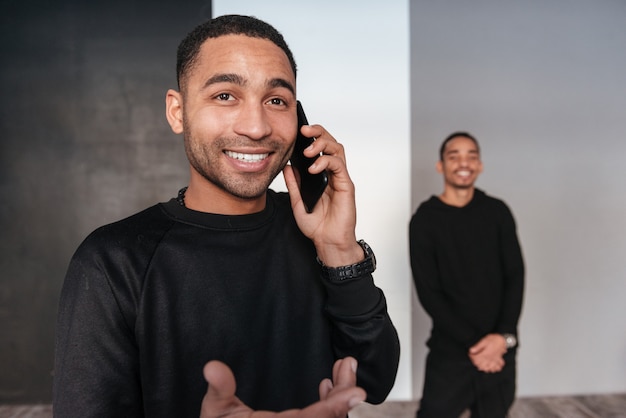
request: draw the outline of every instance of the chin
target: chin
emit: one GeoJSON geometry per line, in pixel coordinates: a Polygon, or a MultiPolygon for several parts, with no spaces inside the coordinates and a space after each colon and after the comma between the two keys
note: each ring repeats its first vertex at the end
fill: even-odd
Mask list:
{"type": "Polygon", "coordinates": [[[267,192],[270,183],[266,184],[264,183],[256,187],[226,187],[226,189],[229,193],[238,198],[244,200],[254,200],[263,197],[267,192]]]}

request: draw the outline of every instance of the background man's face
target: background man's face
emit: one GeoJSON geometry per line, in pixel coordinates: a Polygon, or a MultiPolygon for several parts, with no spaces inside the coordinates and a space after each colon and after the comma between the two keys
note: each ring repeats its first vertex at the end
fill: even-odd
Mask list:
{"type": "Polygon", "coordinates": [[[447,186],[459,189],[464,189],[473,187],[475,182],[483,168],[478,149],[474,141],[466,137],[460,136],[449,141],[444,149],[443,160],[437,163],[437,170],[444,175],[444,181],[447,186]]]}

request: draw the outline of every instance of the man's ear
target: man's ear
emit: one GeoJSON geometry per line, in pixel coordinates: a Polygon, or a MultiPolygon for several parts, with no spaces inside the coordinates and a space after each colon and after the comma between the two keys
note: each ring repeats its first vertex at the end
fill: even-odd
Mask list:
{"type": "Polygon", "coordinates": [[[183,114],[182,97],[180,92],[170,89],[166,93],[166,116],[171,128],[174,133],[179,134],[183,132],[183,114]]]}
{"type": "Polygon", "coordinates": [[[436,164],[436,169],[439,174],[443,173],[443,164],[441,160],[438,160],[436,164]]]}

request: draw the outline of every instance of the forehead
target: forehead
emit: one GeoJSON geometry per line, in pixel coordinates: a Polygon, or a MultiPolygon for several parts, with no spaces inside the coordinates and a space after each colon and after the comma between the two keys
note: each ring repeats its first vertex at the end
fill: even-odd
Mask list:
{"type": "Polygon", "coordinates": [[[247,79],[264,78],[264,79],[283,78],[295,84],[295,76],[287,56],[284,51],[272,42],[266,39],[249,37],[244,35],[234,35],[230,34],[214,38],[209,38],[202,44],[195,64],[188,74],[190,80],[195,79],[204,80],[216,74],[238,74],[247,79]]]}
{"type": "Polygon", "coordinates": [[[444,154],[456,152],[468,152],[479,153],[478,147],[474,141],[469,138],[463,136],[459,136],[450,140],[446,145],[444,150],[444,154]]]}

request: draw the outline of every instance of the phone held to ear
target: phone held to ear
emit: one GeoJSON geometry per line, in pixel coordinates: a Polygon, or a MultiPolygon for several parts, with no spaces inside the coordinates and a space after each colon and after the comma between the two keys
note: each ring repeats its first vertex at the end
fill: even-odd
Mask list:
{"type": "Polygon", "coordinates": [[[328,175],[326,171],[316,174],[309,173],[308,168],[317,160],[319,154],[312,158],[304,156],[303,151],[316,139],[303,136],[300,130],[303,125],[308,125],[308,121],[299,100],[297,103],[298,127],[298,131],[293,153],[290,160],[299,188],[300,192],[305,208],[308,213],[312,212],[315,205],[323,193],[328,183],[328,175]]]}

